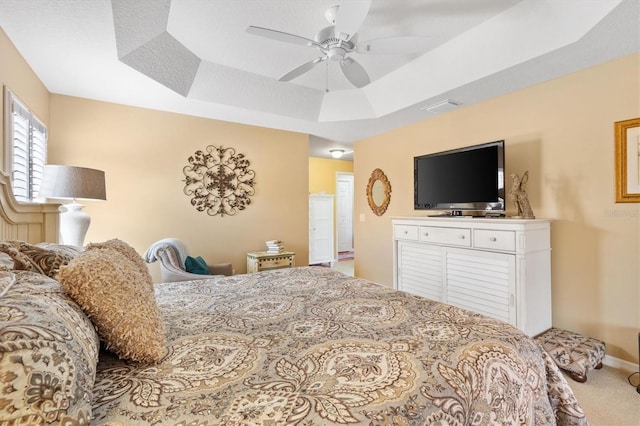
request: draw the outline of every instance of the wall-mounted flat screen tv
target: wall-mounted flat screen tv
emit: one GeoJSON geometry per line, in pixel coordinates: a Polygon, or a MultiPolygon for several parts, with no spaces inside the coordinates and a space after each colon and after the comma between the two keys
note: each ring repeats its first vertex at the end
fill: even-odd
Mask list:
{"type": "Polygon", "coordinates": [[[464,211],[483,211],[488,213],[497,214],[505,211],[504,170],[504,140],[440,152],[414,157],[414,210],[449,210],[454,215],[460,215],[464,211]]]}

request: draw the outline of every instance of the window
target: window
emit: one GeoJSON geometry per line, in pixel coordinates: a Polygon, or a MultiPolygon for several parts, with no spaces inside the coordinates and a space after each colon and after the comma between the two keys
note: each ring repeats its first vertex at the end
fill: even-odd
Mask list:
{"type": "Polygon", "coordinates": [[[5,92],[6,106],[5,111],[7,127],[7,136],[5,140],[5,150],[6,171],[10,173],[13,192],[17,201],[24,202],[38,202],[37,196],[42,179],[44,167],[46,163],[47,129],[12,92],[6,88],[5,92]]]}

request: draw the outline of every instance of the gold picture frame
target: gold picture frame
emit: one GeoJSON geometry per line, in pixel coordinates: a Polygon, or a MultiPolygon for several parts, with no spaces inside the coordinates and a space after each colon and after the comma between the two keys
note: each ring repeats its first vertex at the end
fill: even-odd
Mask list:
{"type": "Polygon", "coordinates": [[[636,118],[617,122],[614,123],[615,133],[616,182],[616,203],[636,203],[640,202],[640,118],[636,118]]]}

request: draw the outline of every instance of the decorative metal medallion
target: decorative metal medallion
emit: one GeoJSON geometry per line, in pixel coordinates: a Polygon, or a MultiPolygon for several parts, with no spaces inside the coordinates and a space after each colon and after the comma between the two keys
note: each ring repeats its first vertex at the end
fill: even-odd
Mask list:
{"type": "Polygon", "coordinates": [[[198,211],[204,211],[211,216],[235,215],[239,210],[244,210],[251,202],[249,197],[255,195],[254,182],[255,172],[249,169],[250,163],[243,154],[237,154],[233,148],[216,147],[211,145],[206,147],[206,153],[200,150],[188,158],[188,165],[182,169],[186,177],[184,191],[185,195],[192,196],[191,203],[198,211]]]}

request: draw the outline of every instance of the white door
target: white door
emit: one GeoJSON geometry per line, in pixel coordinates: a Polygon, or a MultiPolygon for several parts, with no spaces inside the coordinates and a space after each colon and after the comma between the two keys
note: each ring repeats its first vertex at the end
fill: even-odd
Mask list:
{"type": "Polygon", "coordinates": [[[321,195],[311,194],[309,197],[309,264],[314,264],[331,262],[335,262],[334,249],[334,199],[333,195],[321,195]]]}
{"type": "Polygon", "coordinates": [[[354,179],[352,174],[337,174],[336,191],[337,196],[336,203],[337,238],[338,252],[353,251],[353,193],[354,179]]]}

